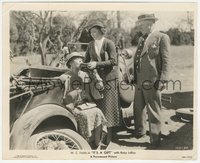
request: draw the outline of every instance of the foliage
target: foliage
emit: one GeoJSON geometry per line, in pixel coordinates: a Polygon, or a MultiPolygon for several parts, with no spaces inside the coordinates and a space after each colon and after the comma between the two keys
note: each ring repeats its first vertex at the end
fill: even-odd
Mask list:
{"type": "MultiPolygon", "coordinates": [[[[82,19],[78,21],[76,17],[71,16],[64,14],[59,13],[52,11],[39,11],[35,12],[29,11],[11,11],[10,14],[10,48],[12,52],[16,55],[41,54],[44,63],[47,54],[59,54],[64,46],[68,46],[68,42],[76,42],[89,43],[92,39],[86,28],[90,21],[99,20],[105,24],[107,29],[106,36],[114,42],[116,46],[118,46],[121,48],[127,48],[131,46],[137,46],[138,41],[141,34],[137,28],[132,28],[130,33],[121,26],[121,17],[120,12],[112,11],[94,11],[86,12],[82,15],[82,19]]],[[[188,31],[183,30],[183,27],[171,28],[167,31],[164,32],[169,35],[172,45],[187,45],[191,44],[194,45],[194,35],[193,22],[189,19],[185,21],[186,26],[189,21],[188,31]]],[[[87,46],[83,45],[83,50],[86,50],[87,46]]]]}
{"type": "Polygon", "coordinates": [[[137,46],[138,44],[139,39],[142,35],[143,34],[139,31],[140,30],[136,28],[138,27],[135,27],[131,29],[131,35],[130,33],[131,39],[131,45],[133,46],[137,46]]]}
{"type": "Polygon", "coordinates": [[[115,44],[117,46],[120,48],[126,48],[131,46],[131,39],[130,34],[125,31],[124,29],[120,28],[112,28],[114,29],[109,29],[107,33],[107,37],[111,39],[115,44]]]}
{"type": "Polygon", "coordinates": [[[171,42],[172,45],[194,45],[194,33],[193,29],[192,31],[185,32],[187,31],[181,31],[177,28],[171,28],[165,33],[169,35],[171,42]]]}
{"type": "Polygon", "coordinates": [[[41,11],[37,12],[25,11],[11,11],[10,14],[10,48],[15,54],[24,55],[37,53],[41,54],[43,62],[45,62],[46,54],[51,53],[59,53],[62,48],[67,45],[67,43],[71,41],[73,34],[76,28],[72,20],[73,19],[66,16],[57,15],[53,15],[53,11],[41,11]]]}
{"type": "Polygon", "coordinates": [[[54,17],[53,18],[53,27],[52,31],[50,35],[50,39],[54,46],[49,49],[48,52],[49,53],[57,53],[61,51],[64,46],[67,46],[67,43],[72,41],[73,35],[76,30],[76,26],[75,25],[71,19],[71,18],[65,16],[57,15],[54,17]]]}
{"type": "MultiPolygon", "coordinates": [[[[190,31],[182,31],[178,28],[171,28],[167,31],[160,31],[168,35],[170,39],[171,43],[171,45],[194,45],[194,30],[190,31]]],[[[134,28],[131,31],[131,43],[133,46],[137,46],[138,42],[140,36],[142,36],[141,32],[138,31],[138,29],[134,28]]]]}

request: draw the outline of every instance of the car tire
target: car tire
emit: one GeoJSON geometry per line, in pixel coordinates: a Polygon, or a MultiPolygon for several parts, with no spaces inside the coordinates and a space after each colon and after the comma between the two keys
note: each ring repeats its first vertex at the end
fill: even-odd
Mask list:
{"type": "Polygon", "coordinates": [[[76,132],[70,129],[60,129],[56,130],[51,130],[38,133],[31,135],[31,136],[28,142],[28,149],[37,150],[91,150],[91,148],[86,140],[80,135],[76,132]]]}
{"type": "Polygon", "coordinates": [[[176,115],[181,121],[186,122],[192,122],[193,120],[193,109],[191,108],[180,108],[182,109],[177,109],[176,111],[176,115]]]}

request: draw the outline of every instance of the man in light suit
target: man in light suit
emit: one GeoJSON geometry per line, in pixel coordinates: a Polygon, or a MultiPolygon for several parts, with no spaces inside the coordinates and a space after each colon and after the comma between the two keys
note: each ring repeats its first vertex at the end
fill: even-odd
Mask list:
{"type": "Polygon", "coordinates": [[[134,59],[133,74],[135,86],[134,114],[135,132],[137,138],[140,138],[146,135],[146,119],[147,121],[146,112],[148,116],[150,140],[152,147],[156,147],[159,146],[161,137],[161,91],[164,89],[169,77],[169,65],[170,59],[169,61],[170,49],[170,42],[169,37],[165,34],[154,30],[155,23],[158,19],[156,18],[154,14],[145,14],[139,16],[136,25],[143,35],[139,40],[138,47],[134,59]]]}

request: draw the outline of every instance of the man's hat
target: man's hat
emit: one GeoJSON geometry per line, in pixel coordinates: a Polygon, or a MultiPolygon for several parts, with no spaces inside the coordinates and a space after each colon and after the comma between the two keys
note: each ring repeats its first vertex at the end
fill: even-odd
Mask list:
{"type": "Polygon", "coordinates": [[[74,58],[78,57],[79,58],[83,58],[85,57],[81,54],[77,52],[72,52],[71,54],[67,55],[66,60],[66,65],[69,66],[69,62],[74,58]]]}
{"type": "Polygon", "coordinates": [[[143,14],[139,16],[138,15],[138,20],[135,22],[138,23],[142,21],[149,20],[153,20],[155,22],[159,19],[157,18],[156,18],[154,14],[143,14]]]}
{"type": "Polygon", "coordinates": [[[87,27],[87,30],[90,31],[93,27],[97,26],[103,28],[105,28],[104,24],[100,21],[94,20],[95,21],[91,21],[87,27]]]}

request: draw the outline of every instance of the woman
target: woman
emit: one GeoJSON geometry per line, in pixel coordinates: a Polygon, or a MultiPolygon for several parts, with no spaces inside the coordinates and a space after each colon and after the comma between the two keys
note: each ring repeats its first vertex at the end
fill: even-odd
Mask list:
{"type": "MultiPolygon", "coordinates": [[[[66,57],[67,60],[66,63],[67,66],[70,70],[58,78],[65,83],[65,88],[63,98],[63,103],[66,107],[66,108],[72,112],[75,117],[78,124],[78,130],[81,135],[86,139],[93,149],[95,149],[101,145],[101,138],[106,135],[107,131],[106,120],[102,112],[96,105],[93,101],[94,97],[91,96],[93,95],[90,91],[91,85],[89,85],[93,82],[89,81],[92,79],[96,81],[101,81],[97,73],[96,75],[91,77],[86,73],[80,70],[80,67],[83,62],[83,56],[77,52],[73,52],[66,57]]],[[[101,82],[96,82],[95,84],[101,89],[102,85],[101,82]]]]}
{"type": "Polygon", "coordinates": [[[102,22],[97,21],[93,23],[88,27],[88,30],[94,40],[89,43],[86,53],[85,58],[85,63],[89,62],[88,64],[88,68],[91,69],[97,69],[97,72],[104,82],[104,84],[105,88],[103,92],[104,98],[96,101],[97,104],[104,114],[108,122],[108,136],[106,141],[107,145],[110,142],[111,138],[111,131],[113,127],[122,125],[121,124],[121,115],[119,102],[118,91],[118,83],[117,78],[118,80],[117,65],[117,56],[115,47],[114,43],[110,40],[104,37],[106,30],[102,22]]]}

